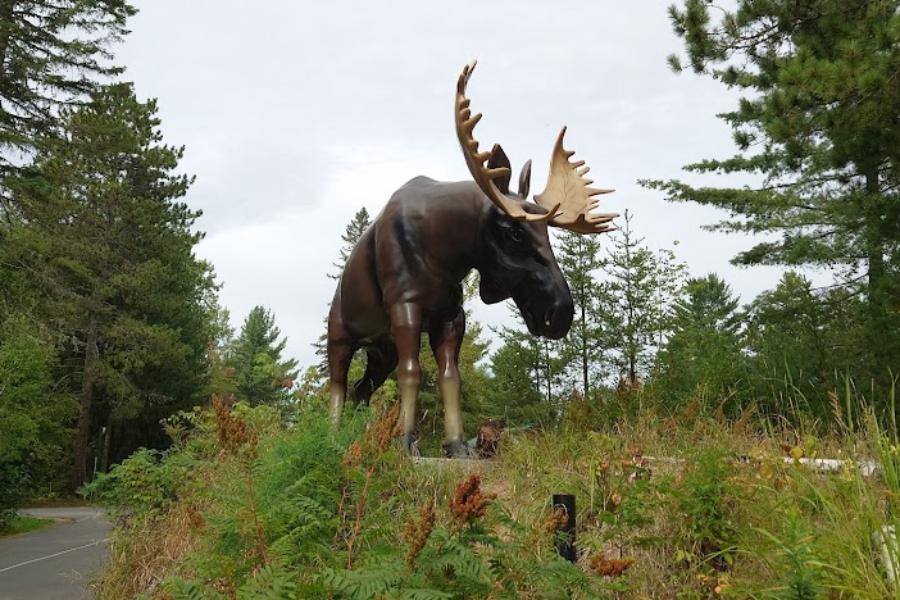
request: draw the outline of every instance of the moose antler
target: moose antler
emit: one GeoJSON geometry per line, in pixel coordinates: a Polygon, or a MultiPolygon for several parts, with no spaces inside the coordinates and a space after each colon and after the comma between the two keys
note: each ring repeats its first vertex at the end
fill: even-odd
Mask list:
{"type": "Polygon", "coordinates": [[[514,219],[522,221],[541,221],[553,219],[560,205],[543,205],[549,212],[544,215],[527,213],[523,206],[523,203],[502,193],[495,183],[496,179],[510,176],[510,168],[488,168],[485,163],[493,156],[491,152],[478,152],[479,142],[474,138],[473,133],[475,127],[482,117],[482,113],[471,115],[470,100],[466,95],[466,88],[470,77],[478,61],[474,61],[464,68],[458,80],[455,107],[455,118],[457,134],[469,171],[481,189],[496,206],[514,219]]]}
{"type": "Polygon", "coordinates": [[[611,213],[606,214],[588,212],[599,204],[599,200],[592,196],[610,193],[615,190],[609,189],[599,189],[588,187],[594,182],[584,177],[590,170],[582,159],[573,163],[568,160],[576,152],[563,149],[563,140],[566,130],[564,126],[556,141],[551,159],[550,172],[545,189],[541,194],[535,196],[536,203],[547,208],[551,206],[562,207],[554,216],[549,224],[584,234],[599,233],[612,230],[608,223],[620,215],[611,213]]]}

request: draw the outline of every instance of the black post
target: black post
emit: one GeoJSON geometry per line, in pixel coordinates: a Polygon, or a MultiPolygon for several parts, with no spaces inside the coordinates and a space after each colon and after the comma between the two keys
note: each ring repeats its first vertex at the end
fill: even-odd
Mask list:
{"type": "Polygon", "coordinates": [[[555,548],[558,554],[563,558],[573,563],[577,561],[577,554],[575,546],[575,537],[576,517],[575,496],[568,494],[553,494],[553,510],[563,510],[567,518],[565,525],[559,530],[555,544],[555,548]]]}

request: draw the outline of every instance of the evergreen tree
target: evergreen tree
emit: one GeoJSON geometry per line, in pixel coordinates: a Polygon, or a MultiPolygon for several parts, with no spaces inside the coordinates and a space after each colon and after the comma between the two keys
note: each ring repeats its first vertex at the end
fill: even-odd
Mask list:
{"type": "Polygon", "coordinates": [[[356,246],[359,240],[371,224],[371,220],[367,210],[364,206],[356,213],[351,221],[347,226],[341,237],[344,243],[340,250],[339,254],[340,258],[339,262],[332,263],[336,270],[334,274],[329,274],[328,277],[335,280],[339,280],[346,264],[353,250],[356,246]]]}
{"type": "MultiPolygon", "coordinates": [[[[519,373],[509,370],[494,373],[495,380],[491,386],[506,385],[501,378],[507,376],[520,378],[520,384],[528,382],[531,387],[548,406],[554,405],[561,383],[565,365],[557,352],[558,342],[536,337],[528,333],[515,305],[509,304],[511,310],[520,324],[518,328],[503,327],[499,330],[495,330],[503,343],[500,350],[507,347],[512,348],[505,353],[516,357],[515,364],[519,366],[519,373]],[[500,381],[495,379],[501,377],[500,381]]],[[[500,405],[496,401],[499,397],[494,395],[495,405],[500,405]]],[[[514,387],[522,389],[519,385],[514,387]]]]}
{"type": "Polygon", "coordinates": [[[632,215],[626,210],[623,221],[625,226],[611,236],[612,247],[603,262],[603,269],[606,274],[604,302],[604,313],[606,346],[612,351],[612,358],[621,379],[635,387],[649,369],[672,327],[672,303],[681,290],[685,269],[684,265],[675,261],[672,252],[665,252],[659,256],[643,245],[643,239],[635,237],[631,227],[632,215]]]}
{"type": "Polygon", "coordinates": [[[558,262],[571,290],[575,312],[575,316],[571,330],[560,344],[560,357],[569,376],[575,380],[585,397],[591,397],[603,374],[602,308],[605,301],[601,296],[603,289],[595,277],[596,271],[601,267],[600,236],[581,235],[570,231],[562,231],[560,238],[560,243],[556,253],[558,262]]]}
{"type": "MultiPolygon", "coordinates": [[[[648,183],[667,191],[671,200],[696,202],[726,209],[731,217],[711,227],[718,231],[780,234],[780,240],[761,242],[733,258],[738,265],[774,264],[832,269],[839,282],[864,299],[866,309],[860,315],[863,326],[861,375],[889,383],[887,366],[900,364],[900,315],[896,309],[900,292],[900,77],[900,0],[743,0],[730,10],[713,7],[703,0],[686,0],[669,9],[675,32],[684,39],[691,68],[747,93],[736,109],[721,116],[732,126],[739,153],[729,158],[703,161],[686,167],[690,172],[727,174],[741,171],[762,176],[762,184],[754,189],[695,187],[677,181],[648,183]]],[[[674,55],[669,61],[677,71],[682,65],[674,55]]]]}
{"type": "Polygon", "coordinates": [[[744,377],[744,358],[742,353],[741,316],[738,311],[739,303],[726,283],[714,273],[705,277],[689,279],[685,288],[686,296],[675,304],[673,325],[674,330],[664,349],[660,360],[658,384],[668,399],[677,403],[686,400],[699,393],[719,403],[737,390],[737,386],[744,377]]]}
{"type": "MultiPolygon", "coordinates": [[[[339,281],[347,261],[362,235],[371,224],[371,220],[367,210],[364,206],[356,213],[351,221],[347,226],[341,237],[344,243],[339,252],[340,261],[333,264],[336,269],[334,273],[326,275],[331,279],[339,281]]],[[[327,333],[328,309],[323,319],[324,331],[313,344],[316,350],[316,355],[320,357],[319,368],[320,373],[324,375],[328,373],[327,354],[327,333]]],[[[365,359],[364,354],[358,354],[353,360],[350,367],[350,376],[347,381],[354,381],[363,375],[365,368],[365,359]]]]}
{"type": "Polygon", "coordinates": [[[109,64],[111,57],[109,46],[127,33],[126,21],[138,11],[126,0],[38,0],[24,1],[8,0],[0,3],[0,179],[11,174],[12,158],[22,151],[31,153],[38,138],[59,133],[58,110],[84,100],[92,90],[96,81],[121,73],[122,69],[109,64]]]}
{"type": "Polygon", "coordinates": [[[155,101],[138,102],[129,83],[99,88],[83,108],[63,111],[64,136],[42,140],[34,167],[7,181],[22,221],[6,229],[8,244],[2,245],[2,261],[26,275],[39,297],[40,320],[69,343],[64,358],[69,372],[65,381],[76,386],[80,406],[74,444],[73,481],[76,486],[86,480],[90,438],[96,415],[106,415],[107,449],[115,422],[142,418],[142,426],[152,422],[152,430],[145,426],[129,427],[128,444],[149,444],[148,431],[159,432],[158,419],[191,402],[202,389],[208,324],[203,298],[214,289],[210,267],[196,260],[192,250],[202,235],[191,230],[197,215],[177,200],[185,194],[192,179],[174,173],[184,150],[163,145],[155,101]]]}
{"type": "Polygon", "coordinates": [[[507,426],[512,427],[526,425],[540,422],[547,423],[555,418],[555,405],[546,399],[547,387],[545,383],[547,372],[545,350],[542,345],[529,334],[516,330],[505,328],[500,334],[504,344],[491,356],[490,363],[491,377],[487,395],[487,409],[489,416],[502,419],[507,426]]]}
{"type": "Polygon", "coordinates": [[[749,306],[748,341],[753,367],[753,382],[757,399],[764,403],[784,394],[803,396],[808,405],[821,416],[829,415],[831,411],[826,391],[838,383],[836,377],[851,373],[860,360],[860,338],[864,337],[859,325],[859,315],[864,309],[859,299],[852,297],[844,287],[836,287],[826,291],[815,291],[807,278],[794,272],[786,272],[782,277],[775,289],[761,293],[749,306]]]}
{"type": "Polygon", "coordinates": [[[265,405],[284,407],[290,398],[294,380],[298,377],[297,363],[295,359],[284,360],[282,355],[287,343],[287,338],[280,339],[281,335],[280,329],[275,325],[274,315],[262,306],[258,306],[250,311],[235,342],[230,362],[235,371],[234,378],[238,398],[247,401],[252,405],[265,405]]]}

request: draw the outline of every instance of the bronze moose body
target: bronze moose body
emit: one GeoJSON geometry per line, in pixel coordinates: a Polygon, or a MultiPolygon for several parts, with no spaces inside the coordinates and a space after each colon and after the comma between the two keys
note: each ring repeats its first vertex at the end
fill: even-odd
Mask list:
{"type": "Polygon", "coordinates": [[[422,378],[419,357],[421,333],[427,333],[438,367],[438,386],[444,404],[445,422],[444,448],[449,456],[468,455],[461,415],[458,358],[465,331],[462,282],[472,269],[479,271],[481,299],[490,304],[513,298],[531,334],[557,339],[567,335],[574,315],[571,293],[550,247],[548,224],[586,233],[610,231],[609,223],[616,215],[589,213],[599,202],[592,196],[610,191],[590,188],[583,161],[572,163],[568,160],[573,153],[562,148],[564,128],[554,150],[547,187],[532,203],[527,201],[530,184],[530,161],[522,168],[517,195],[509,191],[510,164],[501,147],[495,145],[491,152],[480,152],[472,133],[481,115],[472,116],[465,92],[474,62],[459,77],[456,99],[456,129],[473,181],[447,183],[416,176],[397,191],[359,241],[347,261],[332,302],[328,323],[328,361],[331,385],[329,410],[334,421],[339,422],[347,391],[347,373],[353,354],[362,347],[368,355],[365,374],[352,388],[351,399],[366,403],[396,367],[401,406],[401,424],[406,447],[414,442],[417,397],[422,378]]]}

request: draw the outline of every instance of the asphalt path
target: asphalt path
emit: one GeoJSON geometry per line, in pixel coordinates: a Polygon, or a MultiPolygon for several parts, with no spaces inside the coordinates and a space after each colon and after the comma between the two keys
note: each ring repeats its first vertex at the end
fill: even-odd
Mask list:
{"type": "Polygon", "coordinates": [[[92,507],[29,509],[23,512],[36,517],[57,519],[62,521],[41,531],[0,539],[0,600],[78,600],[93,597],[90,587],[90,577],[103,563],[107,556],[107,541],[110,531],[110,525],[102,511],[92,507]]]}

